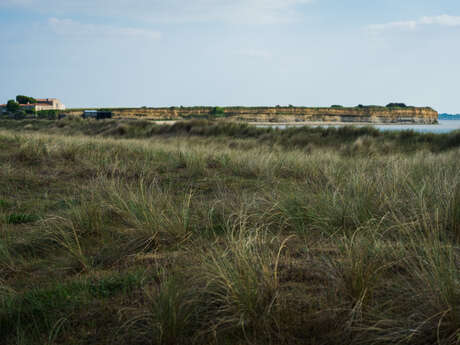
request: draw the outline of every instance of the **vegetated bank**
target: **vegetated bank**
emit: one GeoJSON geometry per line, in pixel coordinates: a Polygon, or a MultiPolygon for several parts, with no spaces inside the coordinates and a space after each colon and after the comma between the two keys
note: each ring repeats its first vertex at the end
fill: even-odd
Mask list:
{"type": "MultiPolygon", "coordinates": [[[[290,142],[283,132],[235,124],[195,121],[168,126],[138,127],[139,122],[65,120],[26,123],[22,130],[0,130],[0,344],[288,344],[457,344],[460,332],[460,282],[460,150],[454,146],[436,153],[424,144],[411,146],[410,154],[396,147],[412,136],[410,132],[392,137],[365,129],[291,131],[291,138],[302,134],[315,140],[308,144],[290,142]],[[96,136],[76,134],[89,129],[101,132],[96,136]]],[[[451,137],[433,135],[433,147],[442,147],[451,137]]],[[[0,122],[2,127],[17,125],[20,121],[0,122]]]]}
{"type": "MultiPolygon", "coordinates": [[[[127,118],[141,118],[155,120],[180,120],[194,118],[212,118],[246,122],[334,122],[357,123],[401,123],[432,124],[437,123],[439,113],[428,107],[412,107],[397,103],[386,106],[366,106],[348,107],[336,106],[320,108],[302,107],[296,107],[292,106],[284,107],[279,106],[275,107],[199,107],[139,108],[110,108],[102,110],[111,111],[116,117],[127,118]]],[[[83,109],[71,109],[65,113],[76,115],[80,115],[83,109]]]]}
{"type": "Polygon", "coordinates": [[[0,128],[29,132],[39,132],[51,134],[80,135],[133,139],[181,137],[201,137],[205,138],[231,141],[235,139],[240,139],[264,145],[279,146],[287,149],[315,147],[331,148],[341,152],[377,152],[381,153],[414,152],[424,150],[439,152],[460,147],[460,131],[441,134],[429,133],[420,133],[412,130],[398,131],[381,131],[373,127],[355,127],[351,126],[335,127],[314,127],[306,126],[283,129],[254,127],[250,124],[211,120],[194,120],[180,121],[170,125],[157,124],[151,121],[126,119],[97,120],[87,120],[70,116],[59,121],[51,120],[0,120],[0,128]]]}

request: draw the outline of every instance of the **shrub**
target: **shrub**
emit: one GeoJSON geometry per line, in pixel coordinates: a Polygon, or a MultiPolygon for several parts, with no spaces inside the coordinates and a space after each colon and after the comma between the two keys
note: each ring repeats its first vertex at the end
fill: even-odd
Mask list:
{"type": "Polygon", "coordinates": [[[43,110],[37,112],[37,117],[41,119],[45,119],[54,120],[58,118],[59,112],[58,110],[43,110]]]}
{"type": "Polygon", "coordinates": [[[211,111],[211,115],[212,115],[216,117],[223,117],[225,115],[225,111],[224,108],[216,106],[217,107],[214,107],[211,111]]]}
{"type": "Polygon", "coordinates": [[[22,110],[21,110],[14,112],[14,118],[17,120],[24,119],[26,115],[26,112],[22,110]]]}
{"type": "Polygon", "coordinates": [[[20,106],[19,107],[19,103],[18,103],[13,100],[8,100],[7,105],[7,110],[10,112],[14,112],[18,110],[19,110],[20,106]]]}
{"type": "Polygon", "coordinates": [[[399,107],[404,108],[408,106],[404,103],[390,103],[385,106],[387,107],[399,107]]]}

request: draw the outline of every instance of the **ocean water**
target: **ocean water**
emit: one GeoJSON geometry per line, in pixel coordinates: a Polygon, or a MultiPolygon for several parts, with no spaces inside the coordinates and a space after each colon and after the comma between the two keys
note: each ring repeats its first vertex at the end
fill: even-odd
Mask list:
{"type": "Polygon", "coordinates": [[[438,120],[439,124],[433,125],[376,125],[375,127],[385,131],[390,130],[396,131],[407,130],[413,130],[418,132],[429,133],[448,133],[456,130],[460,130],[460,120],[438,120]]]}
{"type": "MultiPolygon", "coordinates": [[[[363,125],[354,125],[358,127],[368,126],[375,127],[383,131],[394,131],[413,130],[417,132],[428,133],[448,133],[456,130],[460,130],[460,120],[446,120],[440,119],[439,124],[431,125],[398,124],[378,125],[367,124],[363,125]]],[[[270,127],[283,129],[289,127],[297,127],[301,125],[292,124],[294,125],[262,125],[256,127],[270,127]]],[[[344,126],[346,125],[324,125],[323,127],[337,127],[344,126]]]]}

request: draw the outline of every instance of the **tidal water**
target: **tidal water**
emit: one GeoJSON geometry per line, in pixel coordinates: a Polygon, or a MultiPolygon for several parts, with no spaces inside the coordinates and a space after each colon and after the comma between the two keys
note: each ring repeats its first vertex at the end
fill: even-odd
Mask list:
{"type": "MultiPolygon", "coordinates": [[[[433,125],[425,125],[403,124],[374,125],[370,124],[360,125],[353,125],[359,127],[368,126],[375,127],[383,131],[395,131],[412,130],[417,132],[430,133],[448,133],[456,130],[460,130],[460,120],[439,120],[439,124],[433,125]]],[[[256,126],[259,127],[270,127],[284,129],[288,127],[299,127],[300,125],[292,124],[294,125],[270,125],[256,126]]],[[[323,125],[322,127],[338,127],[345,126],[347,125],[323,125]]]]}

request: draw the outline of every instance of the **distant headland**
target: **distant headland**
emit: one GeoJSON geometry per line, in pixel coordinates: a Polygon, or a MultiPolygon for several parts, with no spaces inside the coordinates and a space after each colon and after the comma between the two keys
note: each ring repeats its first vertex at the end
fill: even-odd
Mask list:
{"type": "MultiPolygon", "coordinates": [[[[438,120],[438,112],[429,107],[417,107],[407,106],[402,103],[391,103],[386,106],[364,105],[359,105],[355,107],[345,107],[337,105],[329,107],[300,107],[294,106],[252,107],[231,106],[227,107],[208,107],[204,106],[190,107],[170,107],[152,108],[148,107],[134,108],[106,108],[98,110],[110,111],[117,118],[133,118],[158,121],[183,120],[195,118],[218,119],[223,119],[231,121],[248,122],[291,123],[312,123],[317,122],[385,124],[395,123],[416,124],[436,124],[438,120]]],[[[69,109],[65,113],[76,115],[81,114],[84,109],[69,109]]]]}
{"type": "MultiPolygon", "coordinates": [[[[111,108],[94,109],[110,113],[110,117],[141,119],[157,121],[176,121],[200,118],[243,122],[268,123],[301,123],[309,124],[318,123],[371,124],[436,124],[438,120],[438,112],[429,107],[418,107],[408,106],[403,103],[391,103],[385,106],[369,105],[359,105],[355,107],[346,107],[339,105],[333,105],[329,107],[280,106],[280,105],[269,107],[265,106],[255,107],[232,106],[226,107],[199,106],[193,107],[174,106],[170,107],[111,108]]],[[[15,100],[9,100],[6,104],[0,105],[0,115],[17,118],[31,117],[40,118],[57,118],[63,115],[71,115],[80,116],[86,109],[67,109],[57,98],[37,99],[19,94],[15,100]]]]}

